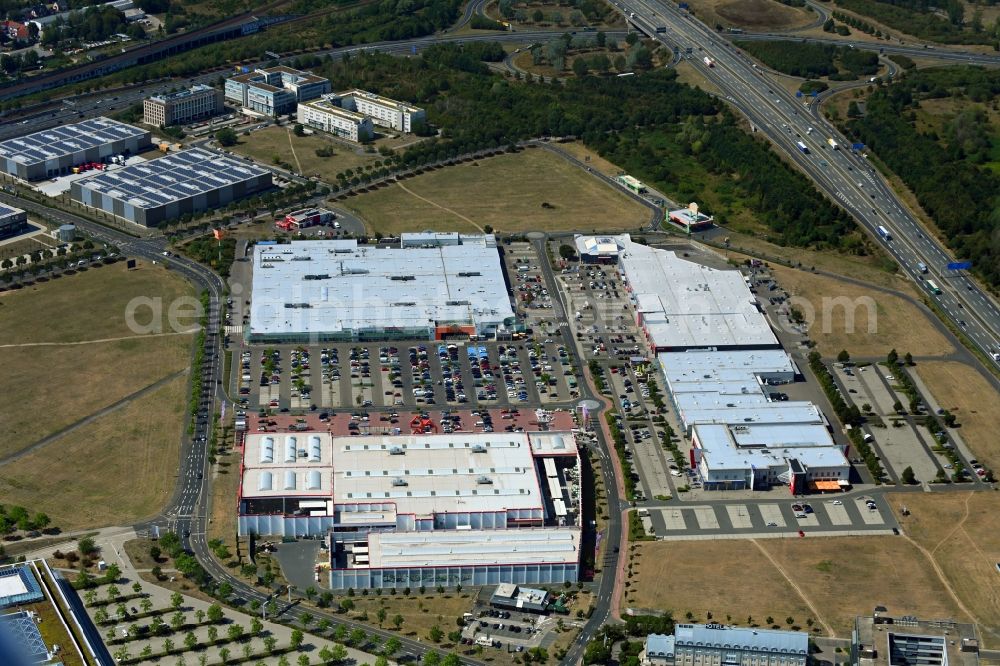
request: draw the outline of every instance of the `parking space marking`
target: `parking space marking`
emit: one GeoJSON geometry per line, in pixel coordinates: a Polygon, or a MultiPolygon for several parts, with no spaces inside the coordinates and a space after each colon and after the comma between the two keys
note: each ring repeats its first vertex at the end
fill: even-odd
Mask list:
{"type": "Polygon", "coordinates": [[[864,498],[859,498],[854,501],[858,511],[858,512],[866,525],[873,525],[884,524],[885,521],[880,511],[877,507],[874,509],[869,509],[864,498]]]}
{"type": "Polygon", "coordinates": [[[727,505],[726,508],[729,519],[734,529],[748,529],[753,527],[752,520],[746,505],[727,505]]]}
{"type": "Polygon", "coordinates": [[[769,523],[774,523],[779,527],[786,527],[786,522],[784,516],[781,511],[780,505],[776,504],[760,504],[758,506],[761,516],[765,523],[765,525],[769,523]]]}
{"type": "Polygon", "coordinates": [[[700,529],[718,529],[719,525],[718,518],[715,512],[715,508],[711,506],[697,507],[692,509],[700,529]]]}
{"type": "Polygon", "coordinates": [[[830,500],[822,505],[831,523],[838,526],[851,524],[852,521],[847,511],[847,507],[843,504],[837,505],[830,500]]]}
{"type": "Polygon", "coordinates": [[[662,512],[665,522],[667,530],[686,530],[687,526],[684,519],[683,510],[681,509],[664,509],[662,512]]]}

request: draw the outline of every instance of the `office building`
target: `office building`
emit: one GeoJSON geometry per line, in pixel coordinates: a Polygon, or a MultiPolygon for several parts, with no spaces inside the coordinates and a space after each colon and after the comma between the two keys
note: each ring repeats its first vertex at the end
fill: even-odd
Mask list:
{"type": "Polygon", "coordinates": [[[807,666],[809,651],[809,635],[805,632],[733,627],[719,624],[696,625],[692,624],[676,624],[673,635],[649,634],[639,660],[645,666],[807,666]]]}
{"type": "Polygon", "coordinates": [[[184,215],[218,208],[272,187],[271,172],[245,161],[216,154],[199,147],[170,154],[160,158],[74,181],[71,186],[71,195],[74,200],[87,206],[99,209],[125,220],[151,228],[184,215]]]}
{"type": "Polygon", "coordinates": [[[853,666],[978,666],[980,658],[980,640],[976,625],[947,619],[922,620],[910,615],[895,616],[890,614],[884,607],[878,606],[871,616],[860,616],[856,618],[852,635],[850,662],[853,666]]]}
{"type": "Polygon", "coordinates": [[[304,126],[335,135],[341,138],[356,142],[370,141],[374,136],[374,131],[371,119],[363,114],[341,108],[324,99],[298,104],[298,122],[304,126]]]}
{"type": "Polygon", "coordinates": [[[500,584],[553,584],[578,579],[580,550],[580,468],[575,440],[569,432],[416,434],[335,437],[326,432],[249,434],[245,439],[238,524],[240,535],[325,536],[330,546],[330,587],[339,589],[500,584]]]}
{"type": "Polygon", "coordinates": [[[451,337],[494,336],[499,329],[514,325],[514,317],[494,236],[461,236],[461,243],[413,247],[392,247],[360,245],[354,240],[309,240],[280,245],[258,243],[254,249],[254,268],[250,322],[244,333],[251,343],[304,343],[312,341],[336,341],[398,339],[443,339],[451,337]]]}
{"type": "Polygon", "coordinates": [[[150,146],[150,132],[105,117],[96,117],[73,124],[54,127],[0,142],[0,171],[26,181],[34,181],[72,173],[73,167],[88,163],[99,163],[114,155],[127,155],[141,152],[150,146]]]}
{"type": "Polygon", "coordinates": [[[490,599],[490,605],[500,608],[525,612],[534,612],[539,613],[544,612],[548,609],[549,601],[549,593],[544,590],[519,586],[512,583],[501,583],[496,588],[490,599]]]}
{"type": "Polygon", "coordinates": [[[2,204],[0,204],[0,239],[4,239],[24,233],[28,231],[30,227],[27,221],[27,213],[22,210],[2,204]]]}
{"type": "Polygon", "coordinates": [[[226,79],[224,97],[242,106],[244,112],[270,117],[278,115],[295,113],[298,103],[317,98],[330,91],[330,85],[328,80],[308,72],[296,70],[286,66],[258,69],[226,79]]]}
{"type": "Polygon", "coordinates": [[[325,99],[332,104],[341,108],[363,114],[371,118],[374,124],[402,132],[413,132],[414,128],[425,121],[425,113],[424,109],[361,90],[356,89],[326,96],[325,99]]]}
{"type": "Polygon", "coordinates": [[[188,123],[214,116],[222,112],[224,108],[222,91],[207,85],[199,84],[188,89],[150,97],[144,100],[144,124],[160,127],[188,123]]]}

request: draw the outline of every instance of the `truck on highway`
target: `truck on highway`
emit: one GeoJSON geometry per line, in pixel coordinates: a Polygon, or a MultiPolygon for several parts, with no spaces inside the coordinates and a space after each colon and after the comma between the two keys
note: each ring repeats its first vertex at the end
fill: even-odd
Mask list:
{"type": "Polygon", "coordinates": [[[711,67],[709,68],[714,67],[714,62],[710,57],[706,56],[703,59],[703,60],[706,66],[711,67]]]}
{"type": "Polygon", "coordinates": [[[887,241],[892,240],[892,237],[889,231],[883,226],[879,225],[877,229],[880,236],[887,241]]]}
{"type": "Polygon", "coordinates": [[[666,31],[666,27],[664,26],[658,26],[656,29],[656,33],[661,34],[665,33],[666,31]]]}
{"type": "Polygon", "coordinates": [[[801,141],[797,141],[796,144],[799,150],[805,154],[809,154],[809,150],[808,147],[801,141]]]}
{"type": "Polygon", "coordinates": [[[933,280],[929,279],[924,282],[926,287],[933,295],[939,295],[943,292],[938,285],[933,280]]]}
{"type": "Polygon", "coordinates": [[[839,146],[837,142],[831,137],[832,138],[828,138],[827,142],[833,150],[838,150],[839,146]]]}
{"type": "Polygon", "coordinates": [[[917,264],[918,270],[919,268],[920,273],[925,274],[929,271],[926,265],[922,262],[918,262],[917,264]]]}

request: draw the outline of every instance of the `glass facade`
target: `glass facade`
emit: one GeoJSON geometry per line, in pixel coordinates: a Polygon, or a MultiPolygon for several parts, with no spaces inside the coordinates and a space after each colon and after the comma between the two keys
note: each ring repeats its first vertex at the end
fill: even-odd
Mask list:
{"type": "Polygon", "coordinates": [[[459,585],[467,586],[494,585],[501,583],[530,584],[553,584],[567,581],[574,582],[579,578],[578,565],[574,563],[557,563],[553,564],[530,564],[411,568],[381,569],[343,569],[330,571],[330,589],[361,589],[418,587],[422,585],[452,587],[459,585]]]}

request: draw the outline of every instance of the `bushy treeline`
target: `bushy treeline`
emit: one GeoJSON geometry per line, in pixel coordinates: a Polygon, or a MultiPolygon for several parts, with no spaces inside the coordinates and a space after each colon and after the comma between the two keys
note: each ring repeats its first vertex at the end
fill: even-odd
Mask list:
{"type": "Polygon", "coordinates": [[[969,67],[955,67],[915,71],[894,85],[877,89],[867,100],[864,116],[848,122],[849,130],[881,158],[913,190],[922,206],[942,230],[950,245],[960,257],[973,261],[974,270],[994,286],[1000,285],[1000,177],[994,169],[993,145],[1000,142],[1000,138],[983,110],[970,105],[950,119],[941,133],[918,130],[915,112],[922,99],[960,97],[979,103],[992,102],[1000,93],[1000,71],[969,67]]]}
{"type": "Polygon", "coordinates": [[[878,55],[872,51],[829,45],[791,42],[785,41],[739,41],[737,45],[771,68],[786,74],[807,78],[813,78],[826,76],[833,80],[854,80],[860,75],[870,75],[878,72],[878,55]]]}
{"type": "Polygon", "coordinates": [[[919,38],[950,44],[990,44],[998,38],[995,32],[984,30],[980,14],[973,16],[967,30],[965,26],[965,3],[959,0],[837,0],[837,6],[871,18],[889,27],[919,38]]]}

